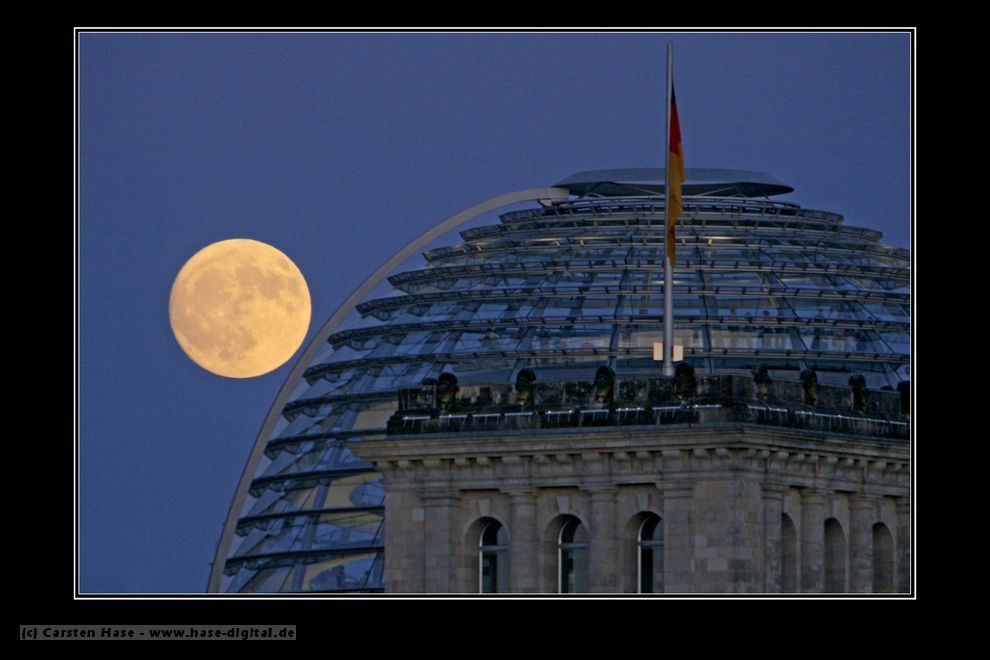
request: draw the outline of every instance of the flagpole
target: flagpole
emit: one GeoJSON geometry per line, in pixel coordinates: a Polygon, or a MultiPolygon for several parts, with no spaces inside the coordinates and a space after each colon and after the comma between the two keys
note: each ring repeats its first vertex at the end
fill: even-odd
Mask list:
{"type": "Polygon", "coordinates": [[[669,238],[670,208],[670,135],[672,80],[672,42],[668,40],[667,47],[666,115],[666,138],[663,150],[665,162],[665,226],[664,273],[664,324],[663,347],[663,376],[674,376],[673,353],[673,285],[672,266],[666,242],[669,238]]]}

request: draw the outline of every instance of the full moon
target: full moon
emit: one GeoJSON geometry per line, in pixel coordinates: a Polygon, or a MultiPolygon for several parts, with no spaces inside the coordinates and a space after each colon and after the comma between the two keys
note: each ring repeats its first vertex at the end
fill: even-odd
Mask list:
{"type": "Polygon", "coordinates": [[[267,244],[247,239],[232,239],[211,244],[193,255],[180,270],[172,286],[169,303],[170,324],[180,348],[199,366],[217,375],[234,378],[250,378],[270,372],[285,363],[299,348],[308,330],[311,314],[311,299],[305,279],[294,263],[283,253],[267,244]]]}

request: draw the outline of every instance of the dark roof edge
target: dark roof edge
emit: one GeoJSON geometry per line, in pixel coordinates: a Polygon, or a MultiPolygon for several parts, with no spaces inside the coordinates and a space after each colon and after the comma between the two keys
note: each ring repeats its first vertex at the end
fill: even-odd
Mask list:
{"type": "MultiPolygon", "coordinates": [[[[741,170],[702,168],[687,168],[683,191],[687,195],[731,197],[762,197],[793,192],[794,188],[765,173],[741,170]]],[[[584,171],[576,173],[557,183],[555,187],[567,188],[575,195],[595,194],[603,196],[619,196],[640,195],[645,192],[662,193],[665,189],[666,172],[664,168],[624,168],[618,169],[584,171]]]]}

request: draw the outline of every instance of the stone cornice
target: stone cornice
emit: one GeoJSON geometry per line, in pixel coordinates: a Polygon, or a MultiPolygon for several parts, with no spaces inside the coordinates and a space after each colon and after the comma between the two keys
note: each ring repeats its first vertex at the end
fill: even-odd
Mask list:
{"type": "Polygon", "coordinates": [[[412,454],[449,456],[485,454],[553,454],[562,452],[572,455],[588,451],[622,451],[633,454],[644,449],[644,441],[652,447],[677,447],[685,444],[693,447],[706,444],[751,444],[755,446],[806,449],[811,446],[845,455],[908,457],[911,447],[905,442],[786,428],[746,424],[701,425],[545,429],[537,431],[516,431],[493,434],[480,433],[466,434],[438,434],[370,439],[348,446],[372,457],[412,454]],[[712,440],[707,443],[699,438],[712,440]]]}
{"type": "Polygon", "coordinates": [[[374,464],[390,483],[409,480],[440,485],[456,481],[461,488],[543,487],[568,485],[587,487],[594,483],[632,483],[695,478],[757,478],[785,486],[826,489],[832,491],[895,495],[908,493],[910,449],[908,445],[797,430],[734,425],[709,427],[608,430],[475,436],[466,443],[464,435],[375,440],[352,444],[353,452],[374,464]]]}

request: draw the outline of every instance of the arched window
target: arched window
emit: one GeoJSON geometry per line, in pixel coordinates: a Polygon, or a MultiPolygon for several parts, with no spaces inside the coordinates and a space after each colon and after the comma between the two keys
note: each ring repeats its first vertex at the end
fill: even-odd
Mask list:
{"type": "Polygon", "coordinates": [[[795,526],[790,518],[786,513],[782,513],[782,526],[781,543],[782,547],[781,578],[781,591],[785,593],[794,593],[798,591],[798,572],[797,535],[795,526]]]}
{"type": "Polygon", "coordinates": [[[639,555],[639,593],[664,593],[664,529],[662,519],[655,514],[649,514],[644,521],[640,528],[638,541],[639,555]]]}
{"type": "Polygon", "coordinates": [[[480,536],[479,548],[480,560],[480,593],[505,593],[509,592],[508,577],[508,540],[507,533],[503,525],[497,521],[491,520],[484,528],[480,536]]]}
{"type": "Polygon", "coordinates": [[[588,534],[586,529],[579,519],[573,516],[566,516],[560,532],[558,545],[559,575],[559,593],[577,593],[588,592],[588,534]]]}
{"type": "Polygon", "coordinates": [[[847,591],[846,584],[846,545],[845,536],[840,524],[836,519],[830,518],[825,521],[825,592],[839,593],[847,591]]]}
{"type": "Polygon", "coordinates": [[[894,591],[894,556],[892,535],[884,523],[877,523],[872,527],[873,539],[873,579],[872,592],[877,593],[888,593],[894,591]]]}

